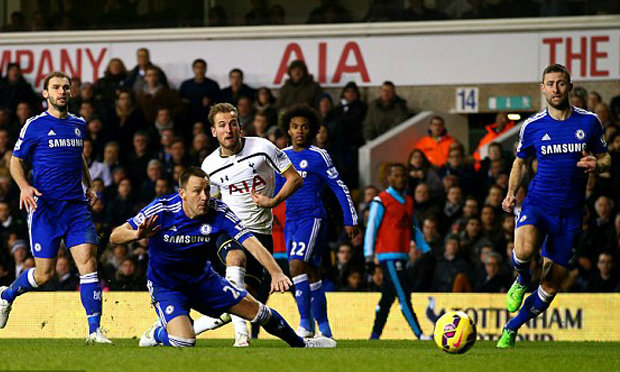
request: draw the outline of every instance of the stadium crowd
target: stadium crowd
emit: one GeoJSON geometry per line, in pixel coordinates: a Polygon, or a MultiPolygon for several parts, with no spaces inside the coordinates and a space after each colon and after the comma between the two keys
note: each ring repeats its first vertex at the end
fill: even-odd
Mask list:
{"type": "MultiPolygon", "coordinates": [[[[318,5],[305,16],[289,15],[281,4],[263,0],[253,0],[246,13],[241,9],[238,14],[232,14],[230,5],[223,1],[212,1],[206,10],[202,2],[191,0],[164,1],[112,0],[85,3],[74,0],[36,0],[36,9],[28,17],[22,10],[11,13],[10,22],[1,29],[5,32],[139,28],[182,27],[198,27],[202,26],[217,27],[244,25],[323,24],[330,23],[416,21],[464,19],[476,19],[616,14],[620,13],[620,4],[613,0],[578,0],[569,2],[557,0],[372,0],[366,2],[367,8],[356,11],[349,9],[338,0],[325,0],[315,1],[318,5]]],[[[295,5],[285,4],[290,7],[295,5]]]]}
{"type": "MultiPolygon", "coordinates": [[[[395,85],[389,81],[381,84],[377,100],[365,103],[355,82],[347,83],[335,100],[314,81],[303,61],[293,61],[288,68],[288,78],[277,94],[266,87],[251,87],[244,83],[242,70],[232,69],[229,74],[229,86],[221,88],[218,83],[208,78],[206,61],[197,58],[192,64],[194,76],[187,79],[176,89],[169,84],[164,71],[151,61],[148,49],[137,50],[137,64],[129,70],[119,58],[109,60],[104,76],[95,82],[86,82],[73,77],[70,111],[86,120],[89,130],[83,149],[99,197],[92,212],[99,238],[100,276],[108,290],[146,290],[145,275],[148,253],[144,240],[128,246],[107,243],[111,229],[121,224],[154,198],[177,191],[178,177],[185,167],[200,164],[218,145],[210,131],[207,115],[210,106],[218,102],[229,102],[237,106],[245,135],[267,138],[280,148],[288,146],[288,137],[278,126],[279,114],[295,103],[307,103],[319,111],[323,121],[315,145],[327,150],[357,202],[361,222],[365,225],[370,203],[385,184],[359,188],[357,152],[360,146],[400,123],[411,115],[407,102],[398,96],[395,85]]],[[[505,195],[513,156],[492,140],[515,125],[500,112],[480,144],[490,144],[487,158],[481,158],[478,149],[471,155],[446,130],[444,119],[437,115],[429,121],[429,135],[411,144],[411,154],[394,154],[394,161],[405,163],[408,174],[408,192],[413,196],[417,222],[432,251],[424,255],[412,247],[407,270],[414,291],[460,292],[505,292],[515,276],[509,261],[513,244],[515,217],[502,211],[501,203],[505,195]]],[[[589,179],[587,191],[588,207],[570,278],[563,286],[564,291],[585,292],[619,292],[620,217],[620,94],[606,104],[596,92],[577,87],[571,97],[572,104],[597,113],[602,122],[612,158],[612,171],[589,179]]],[[[24,78],[19,65],[11,63],[0,80],[0,285],[8,285],[25,269],[33,266],[25,215],[18,207],[19,190],[11,178],[8,167],[14,143],[28,118],[45,110],[42,98],[24,78]]],[[[342,230],[340,210],[333,194],[326,190],[324,197],[329,217],[329,249],[323,261],[323,283],[329,291],[378,291],[383,281],[382,269],[363,258],[363,235],[349,242],[342,230]]],[[[63,252],[57,263],[55,279],[41,290],[75,290],[80,281],[70,256],[63,252]]],[[[527,191],[527,180],[519,187],[517,209],[527,191]]],[[[535,280],[540,274],[542,260],[532,262],[535,280]]],[[[536,159],[527,164],[530,180],[536,170],[536,159]]]]}

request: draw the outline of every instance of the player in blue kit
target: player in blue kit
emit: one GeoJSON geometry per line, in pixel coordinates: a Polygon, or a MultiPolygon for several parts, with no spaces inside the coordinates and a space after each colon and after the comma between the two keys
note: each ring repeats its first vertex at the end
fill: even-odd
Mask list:
{"type": "Polygon", "coordinates": [[[284,233],[291,274],[295,287],[295,297],[300,315],[300,323],[297,333],[303,337],[312,337],[312,316],[316,319],[321,336],[332,338],[332,334],[328,319],[325,293],[319,273],[320,261],[326,245],[327,223],[326,214],[320,195],[326,183],[336,195],[343,211],[345,230],[351,240],[359,233],[356,211],[347,187],[342,181],[327,152],[311,144],[314,140],[319,129],[320,121],[318,113],[307,105],[296,105],[283,114],[282,125],[291,138],[292,146],[283,150],[304,180],[301,188],[286,200],[286,221],[284,233]]]}
{"type": "Polygon", "coordinates": [[[516,223],[515,244],[512,260],[513,266],[519,275],[507,294],[507,308],[511,313],[521,308],[516,316],[507,323],[497,344],[498,348],[514,347],[517,333],[522,325],[546,310],[554,298],[560,285],[568,275],[570,262],[573,258],[575,242],[581,232],[585,201],[585,189],[588,176],[607,171],[611,164],[611,159],[608,153],[601,123],[595,114],[569,105],[569,93],[573,87],[569,72],[563,65],[553,64],[544,69],[540,88],[547,102],[547,109],[527,119],[521,128],[516,158],[510,174],[508,193],[502,204],[504,210],[511,212],[515,204],[515,193],[524,172],[524,158],[536,155],[538,165],[535,177],[531,182],[516,223]],[[522,304],[524,295],[531,278],[530,261],[542,243],[543,269],[539,287],[522,304]]]}
{"type": "Polygon", "coordinates": [[[27,210],[31,249],[35,262],[35,267],[24,271],[10,286],[0,288],[0,329],[6,325],[12,304],[16,297],[34,289],[49,281],[54,276],[58,251],[61,239],[69,250],[80,273],[80,292],[82,303],[86,311],[89,327],[88,343],[111,343],[100,330],[100,321],[102,310],[102,292],[97,273],[97,262],[96,258],[97,240],[88,201],[94,203],[97,194],[90,190],[91,180],[88,166],[82,154],[84,137],[87,129],[85,120],[68,113],[71,81],[63,72],[54,72],[45,77],[43,95],[49,105],[47,111],[26,121],[16,142],[9,169],[20,190],[20,207],[27,210]],[[25,163],[31,163],[33,172],[32,185],[26,180],[25,163]],[[85,194],[82,183],[87,187],[85,194]]]}
{"type": "Polygon", "coordinates": [[[214,271],[208,259],[211,250],[216,249],[217,236],[225,232],[242,244],[269,272],[272,278],[271,291],[286,291],[292,283],[283,273],[265,247],[243,226],[238,218],[224,203],[210,197],[208,175],[198,167],[189,167],[180,177],[179,194],[157,198],[124,224],[113,231],[109,240],[115,244],[124,244],[144,238],[149,238],[149,260],[147,272],[147,284],[159,321],[142,335],[139,345],[144,347],[162,345],[178,347],[190,347],[195,345],[195,335],[189,313],[192,308],[215,318],[226,312],[239,316],[263,327],[268,332],[282,339],[293,347],[335,347],[335,342],[327,338],[305,340],[298,336],[277,312],[257,301],[244,289],[236,287],[214,271]]]}

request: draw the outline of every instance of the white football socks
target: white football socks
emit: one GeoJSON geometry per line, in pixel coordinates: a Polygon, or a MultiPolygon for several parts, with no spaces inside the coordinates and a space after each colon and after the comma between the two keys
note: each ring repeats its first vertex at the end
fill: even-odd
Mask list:
{"type": "MultiPolygon", "coordinates": [[[[238,289],[245,290],[244,276],[245,278],[245,268],[237,266],[231,266],[226,268],[226,274],[225,278],[238,289]]],[[[235,339],[244,338],[249,339],[249,332],[246,320],[240,317],[233,315],[231,315],[233,325],[235,332],[235,339]]]]}

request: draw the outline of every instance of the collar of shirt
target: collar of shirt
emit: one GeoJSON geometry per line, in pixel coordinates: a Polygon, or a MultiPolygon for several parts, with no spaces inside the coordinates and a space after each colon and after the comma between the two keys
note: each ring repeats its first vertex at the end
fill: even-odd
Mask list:
{"type": "Polygon", "coordinates": [[[400,193],[392,187],[391,186],[387,188],[386,191],[387,192],[402,204],[406,203],[405,202],[405,196],[404,196],[406,192],[404,190],[402,194],[400,193]]]}

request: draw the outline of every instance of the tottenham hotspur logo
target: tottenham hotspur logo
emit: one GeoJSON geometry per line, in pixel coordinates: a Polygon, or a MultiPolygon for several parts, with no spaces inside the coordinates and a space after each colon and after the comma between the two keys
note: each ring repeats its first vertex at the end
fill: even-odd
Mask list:
{"type": "Polygon", "coordinates": [[[584,139],[585,137],[585,133],[582,129],[578,129],[575,133],[576,138],[580,140],[584,139]]]}
{"type": "Polygon", "coordinates": [[[207,224],[203,224],[200,228],[200,230],[201,234],[205,235],[209,235],[211,233],[212,229],[211,225],[207,224]]]}
{"type": "Polygon", "coordinates": [[[81,132],[79,128],[75,128],[75,129],[74,131],[77,136],[81,136],[81,132]]]}

